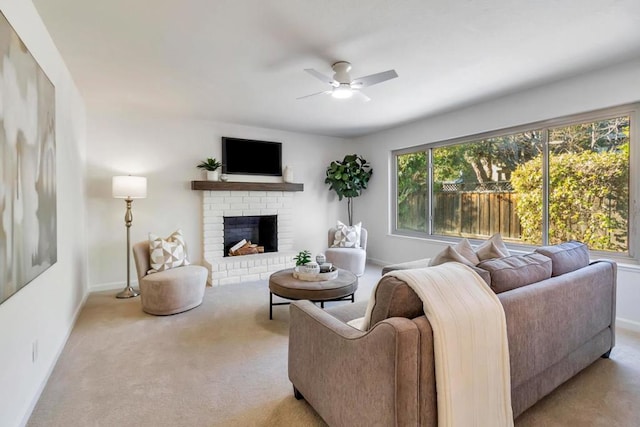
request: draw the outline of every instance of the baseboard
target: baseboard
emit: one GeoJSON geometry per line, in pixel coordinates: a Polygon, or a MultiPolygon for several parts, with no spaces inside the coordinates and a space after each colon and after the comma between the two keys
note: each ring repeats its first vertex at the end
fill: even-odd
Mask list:
{"type": "Polygon", "coordinates": [[[373,258],[367,258],[367,262],[379,266],[385,266],[393,263],[389,262],[373,258]]]}
{"type": "Polygon", "coordinates": [[[640,332],[640,322],[630,320],[621,318],[616,318],[616,328],[620,328],[636,332],[640,332]]]}
{"type": "MultiPolygon", "coordinates": [[[[100,284],[90,285],[88,289],[89,293],[94,292],[106,291],[111,290],[123,290],[126,286],[126,282],[109,282],[100,284]]],[[[137,281],[131,281],[131,287],[137,287],[138,284],[137,281]]]]}
{"type": "Polygon", "coordinates": [[[64,338],[59,346],[43,380],[39,386],[36,393],[32,399],[26,412],[24,418],[20,424],[20,427],[26,426],[42,394],[54,369],[56,366],[59,358],[69,338],[71,333],[74,328],[80,313],[85,304],[90,292],[87,291],[78,305],[74,313],[71,324],[66,333],[64,338]]]}

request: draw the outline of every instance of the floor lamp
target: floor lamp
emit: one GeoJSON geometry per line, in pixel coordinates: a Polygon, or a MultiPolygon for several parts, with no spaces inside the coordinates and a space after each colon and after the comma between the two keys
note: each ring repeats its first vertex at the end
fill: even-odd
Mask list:
{"type": "Polygon", "coordinates": [[[130,286],[130,260],[131,256],[130,239],[130,229],[133,218],[131,208],[133,199],[140,198],[146,198],[147,192],[147,182],[146,177],[130,176],[114,176],[112,179],[112,197],[124,199],[126,203],[126,213],[124,218],[126,229],[126,241],[127,267],[126,286],[123,291],[119,292],[116,296],[118,298],[129,298],[138,296],[139,292],[130,286]]]}

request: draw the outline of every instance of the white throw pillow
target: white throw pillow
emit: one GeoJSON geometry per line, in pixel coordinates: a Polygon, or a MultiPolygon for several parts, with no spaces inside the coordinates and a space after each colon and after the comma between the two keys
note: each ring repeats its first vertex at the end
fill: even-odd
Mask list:
{"type": "Polygon", "coordinates": [[[147,273],[149,274],[163,271],[177,267],[190,264],[188,260],[187,253],[186,244],[180,228],[165,239],[149,232],[150,263],[151,268],[147,273]]]}
{"type": "Polygon", "coordinates": [[[360,246],[361,226],[361,222],[358,223],[352,226],[349,226],[338,220],[337,224],[333,242],[332,247],[359,248],[360,246]]]}

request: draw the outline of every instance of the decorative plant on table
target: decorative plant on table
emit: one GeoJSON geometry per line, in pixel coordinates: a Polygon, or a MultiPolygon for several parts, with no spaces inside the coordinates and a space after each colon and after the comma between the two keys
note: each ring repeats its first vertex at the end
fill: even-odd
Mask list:
{"type": "Polygon", "coordinates": [[[300,252],[293,258],[296,262],[296,266],[301,266],[306,264],[310,262],[311,260],[311,255],[309,250],[304,250],[300,252]]]}
{"type": "Polygon", "coordinates": [[[331,184],[329,189],[336,192],[341,201],[345,196],[347,200],[348,217],[349,225],[353,225],[353,204],[352,199],[361,195],[362,191],[367,188],[368,182],[372,175],[372,169],[365,159],[358,155],[354,154],[350,155],[346,155],[342,161],[332,161],[326,171],[326,176],[325,183],[331,184]]]}

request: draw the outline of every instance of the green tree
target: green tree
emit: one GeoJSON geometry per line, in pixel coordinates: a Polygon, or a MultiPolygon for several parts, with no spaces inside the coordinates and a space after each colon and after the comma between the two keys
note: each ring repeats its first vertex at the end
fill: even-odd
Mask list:
{"type": "Polygon", "coordinates": [[[498,169],[508,178],[518,165],[530,160],[541,152],[542,142],[540,131],[529,131],[516,134],[506,135],[472,142],[437,148],[433,150],[434,174],[434,182],[442,182],[459,180],[466,183],[485,183],[493,181],[494,171],[498,169]]]}
{"type": "Polygon", "coordinates": [[[425,205],[428,186],[427,165],[427,158],[426,151],[397,156],[397,193],[398,227],[404,229],[423,230],[426,224],[425,205]]]}
{"type": "MultiPolygon", "coordinates": [[[[558,243],[572,239],[584,242],[592,249],[611,251],[627,251],[628,211],[629,190],[628,185],[628,143],[614,151],[600,152],[588,150],[577,152],[571,152],[550,156],[549,167],[549,243],[558,243]]],[[[540,156],[517,168],[512,177],[512,184],[519,197],[516,207],[522,227],[521,239],[526,242],[539,243],[542,237],[542,158],[540,156]]]]}
{"type": "Polygon", "coordinates": [[[585,123],[558,128],[550,129],[549,134],[549,143],[551,151],[558,154],[589,150],[598,152],[609,151],[619,151],[624,144],[628,141],[629,135],[629,116],[624,116],[601,121],[585,123]]]}

